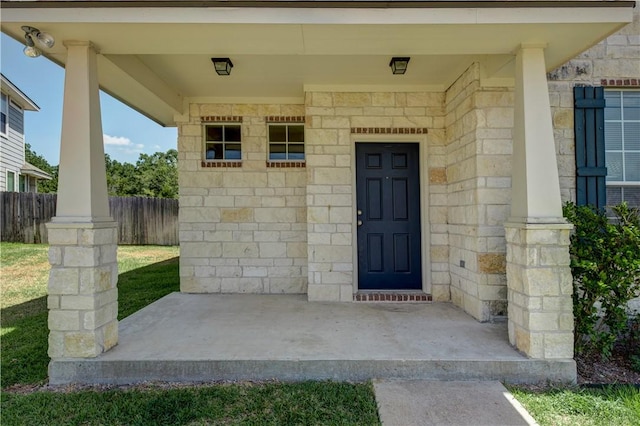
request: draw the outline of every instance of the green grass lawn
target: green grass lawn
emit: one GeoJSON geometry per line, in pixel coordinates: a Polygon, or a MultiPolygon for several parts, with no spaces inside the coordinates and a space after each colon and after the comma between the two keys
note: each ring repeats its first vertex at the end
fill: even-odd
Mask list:
{"type": "MultiPolygon", "coordinates": [[[[159,386],[141,386],[130,389],[84,390],[65,392],[37,391],[23,394],[10,391],[12,385],[44,384],[48,375],[46,290],[48,273],[47,246],[0,243],[0,270],[2,279],[1,316],[1,378],[3,390],[1,404],[2,425],[48,424],[63,425],[209,425],[213,424],[282,425],[379,425],[371,383],[360,384],[320,382],[247,384],[223,384],[165,389],[159,386]]],[[[616,386],[604,390],[569,388],[536,392],[512,386],[511,391],[541,425],[617,425],[640,425],[640,394],[638,389],[628,386],[616,386]]],[[[178,290],[178,249],[174,247],[122,246],[118,249],[119,277],[119,319],[123,318],[170,292],[178,290]]]]}
{"type": "MultiPolygon", "coordinates": [[[[0,380],[3,388],[16,384],[31,384],[44,383],[47,377],[47,367],[49,360],[47,353],[47,338],[48,334],[46,296],[49,265],[47,255],[49,246],[32,244],[0,243],[0,259],[2,282],[1,312],[0,317],[1,361],[0,380]]],[[[119,274],[119,320],[138,310],[168,293],[179,290],[178,265],[178,247],[138,246],[120,246],[118,252],[119,274]]]]}
{"type": "Polygon", "coordinates": [[[232,424],[265,425],[379,425],[371,384],[356,384],[325,382],[303,382],[305,383],[237,384],[219,385],[163,390],[158,389],[132,390],[87,391],[68,393],[38,392],[27,395],[8,394],[2,397],[2,425],[41,424],[70,425],[224,425],[232,424]]]}
{"type": "MultiPolygon", "coordinates": [[[[2,275],[1,322],[1,380],[3,389],[1,403],[1,425],[37,425],[44,424],[67,425],[192,425],[229,424],[280,425],[303,424],[326,425],[379,425],[373,389],[370,383],[359,384],[324,382],[247,384],[225,384],[167,389],[151,386],[137,387],[129,390],[113,389],[104,391],[86,390],[67,392],[37,391],[24,394],[10,391],[25,385],[45,384],[47,376],[47,325],[46,292],[49,265],[47,259],[48,246],[0,243],[0,271],[2,275]]],[[[167,294],[179,288],[177,248],[122,246],[118,248],[119,278],[119,320],[167,294]]]]}
{"type": "Polygon", "coordinates": [[[511,386],[510,390],[516,398],[527,410],[541,426],[610,426],[635,426],[640,425],[640,390],[630,385],[612,385],[612,386],[600,389],[596,388],[562,388],[546,390],[542,392],[529,390],[511,386]]]}

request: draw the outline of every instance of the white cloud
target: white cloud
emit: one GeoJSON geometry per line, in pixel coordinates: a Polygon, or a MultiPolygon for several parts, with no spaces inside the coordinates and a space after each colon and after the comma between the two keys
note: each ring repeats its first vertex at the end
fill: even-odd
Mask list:
{"type": "Polygon", "coordinates": [[[127,147],[133,145],[131,140],[129,138],[120,136],[112,136],[105,134],[103,134],[103,138],[105,146],[106,145],[110,145],[127,147]]]}

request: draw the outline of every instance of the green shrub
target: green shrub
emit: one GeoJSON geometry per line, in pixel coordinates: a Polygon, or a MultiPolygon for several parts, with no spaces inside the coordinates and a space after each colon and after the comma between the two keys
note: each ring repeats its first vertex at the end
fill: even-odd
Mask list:
{"type": "Polygon", "coordinates": [[[631,209],[624,203],[612,208],[615,218],[611,221],[605,213],[588,206],[577,206],[571,202],[564,205],[564,215],[575,227],[571,237],[571,267],[574,289],[573,293],[575,326],[575,353],[590,351],[597,353],[605,359],[609,357],[618,337],[626,331],[628,322],[627,305],[629,300],[640,295],[640,217],[637,210],[631,209]]]}

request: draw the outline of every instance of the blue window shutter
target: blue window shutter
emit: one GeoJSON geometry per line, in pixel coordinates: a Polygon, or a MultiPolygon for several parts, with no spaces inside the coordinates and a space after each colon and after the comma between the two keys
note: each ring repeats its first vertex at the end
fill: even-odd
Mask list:
{"type": "Polygon", "coordinates": [[[604,110],[605,106],[604,91],[603,87],[574,87],[574,122],[576,165],[576,201],[578,205],[591,205],[602,210],[606,204],[606,173],[604,127],[604,110]]]}

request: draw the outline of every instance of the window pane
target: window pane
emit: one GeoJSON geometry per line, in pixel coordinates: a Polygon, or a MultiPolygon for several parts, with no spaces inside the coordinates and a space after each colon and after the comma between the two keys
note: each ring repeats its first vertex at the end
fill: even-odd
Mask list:
{"type": "Polygon", "coordinates": [[[605,150],[622,150],[622,123],[618,122],[605,122],[605,150]]]}
{"type": "Polygon", "coordinates": [[[269,151],[270,149],[269,155],[269,159],[272,160],[282,160],[286,159],[286,145],[284,144],[270,144],[269,151]]]}
{"type": "Polygon", "coordinates": [[[615,205],[619,204],[622,200],[622,188],[618,186],[607,186],[606,189],[606,204],[612,206],[610,205],[615,205]]]}
{"type": "Polygon", "coordinates": [[[291,142],[304,142],[304,126],[294,125],[288,127],[288,141],[291,142]]]}
{"type": "Polygon", "coordinates": [[[26,192],[27,190],[27,185],[26,176],[24,175],[20,175],[19,178],[19,191],[22,192],[26,192]]]}
{"type": "Polygon", "coordinates": [[[272,142],[286,142],[286,126],[282,125],[272,125],[270,126],[269,127],[269,141],[272,142]]]}
{"type": "Polygon", "coordinates": [[[622,170],[622,153],[618,153],[606,152],[606,160],[607,174],[606,181],[623,181],[622,170]]]}
{"type": "Polygon", "coordinates": [[[605,113],[605,120],[621,120],[621,112],[620,108],[621,104],[619,91],[605,91],[605,98],[606,102],[605,113]]]}
{"type": "Polygon", "coordinates": [[[640,92],[624,91],[623,94],[624,120],[640,120],[640,92]]]}
{"type": "Polygon", "coordinates": [[[237,126],[233,125],[235,126],[225,126],[225,141],[228,142],[240,142],[241,140],[241,126],[237,126]]]}
{"type": "Polygon", "coordinates": [[[14,172],[7,172],[7,191],[11,192],[14,191],[15,191],[15,176],[14,172]]]}
{"type": "Polygon", "coordinates": [[[631,207],[640,207],[640,186],[635,187],[623,187],[623,200],[627,202],[631,207]]]}
{"type": "Polygon", "coordinates": [[[289,144],[288,147],[289,152],[288,159],[293,160],[304,160],[304,145],[302,144],[289,144]]]}
{"type": "Polygon", "coordinates": [[[206,143],[205,155],[205,159],[211,160],[216,159],[216,153],[218,153],[221,157],[222,153],[222,144],[220,144],[206,143]]]}
{"type": "Polygon", "coordinates": [[[241,151],[240,144],[226,144],[225,147],[225,154],[224,158],[228,160],[240,160],[241,158],[241,151]]]}
{"type": "Polygon", "coordinates": [[[223,131],[222,126],[207,126],[206,129],[206,140],[209,141],[223,141],[222,132],[223,131]]]}
{"type": "Polygon", "coordinates": [[[633,123],[631,122],[625,122],[624,135],[624,150],[640,150],[640,122],[633,123]]]}
{"type": "Polygon", "coordinates": [[[627,152],[625,155],[625,181],[636,181],[640,182],[640,153],[636,153],[627,152]]]}
{"type": "Polygon", "coordinates": [[[5,113],[8,111],[7,106],[7,97],[5,94],[1,94],[0,99],[1,99],[0,104],[0,110],[5,113]]]}

